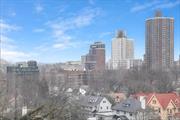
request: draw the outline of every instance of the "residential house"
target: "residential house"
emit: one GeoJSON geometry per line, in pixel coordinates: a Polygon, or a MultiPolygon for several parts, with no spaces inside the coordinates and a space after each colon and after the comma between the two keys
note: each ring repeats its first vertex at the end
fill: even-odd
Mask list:
{"type": "Polygon", "coordinates": [[[162,120],[179,120],[180,118],[179,116],[180,112],[180,100],[179,96],[175,93],[151,93],[147,94],[142,93],[134,95],[137,99],[142,98],[140,97],[145,96],[146,98],[146,106],[148,106],[152,108],[157,112],[155,113],[158,113],[162,120]]]}
{"type": "Polygon", "coordinates": [[[125,116],[130,120],[140,120],[141,117],[142,119],[141,112],[142,110],[140,101],[132,97],[131,97],[127,99],[126,99],[112,107],[112,109],[115,113],[115,116],[120,116],[124,115],[125,116]]]}
{"type": "Polygon", "coordinates": [[[126,99],[126,94],[121,92],[117,93],[110,93],[109,96],[113,99],[115,103],[118,103],[126,99]]]}
{"type": "Polygon", "coordinates": [[[96,117],[97,119],[110,120],[112,119],[113,113],[112,115],[112,111],[111,109],[112,105],[105,97],[99,96],[81,96],[78,101],[79,101],[79,103],[81,107],[83,113],[87,118],[90,117],[96,117]]]}

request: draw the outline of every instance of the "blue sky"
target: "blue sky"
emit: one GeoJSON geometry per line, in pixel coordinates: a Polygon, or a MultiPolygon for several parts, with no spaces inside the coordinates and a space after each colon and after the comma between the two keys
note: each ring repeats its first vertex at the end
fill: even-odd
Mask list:
{"type": "Polygon", "coordinates": [[[175,46],[175,59],[177,59],[180,52],[180,0],[0,0],[1,16],[0,21],[2,48],[2,58],[12,62],[31,60],[35,60],[46,63],[61,62],[72,60],[80,60],[80,57],[88,52],[89,46],[92,43],[96,41],[103,41],[106,45],[106,58],[109,59],[111,55],[111,42],[117,30],[121,29],[126,31],[128,37],[134,39],[135,54],[135,58],[142,58],[144,53],[145,39],[145,20],[150,17],[153,17],[155,9],[161,9],[164,16],[174,17],[175,21],[175,34],[174,38],[175,46]]]}

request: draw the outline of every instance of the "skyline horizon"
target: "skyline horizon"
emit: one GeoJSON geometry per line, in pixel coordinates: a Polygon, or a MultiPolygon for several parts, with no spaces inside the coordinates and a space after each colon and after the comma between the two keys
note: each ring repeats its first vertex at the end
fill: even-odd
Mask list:
{"type": "Polygon", "coordinates": [[[2,59],[12,62],[35,60],[41,63],[56,63],[70,61],[77,61],[81,60],[81,56],[87,53],[90,45],[97,41],[100,41],[104,43],[106,47],[106,63],[111,59],[111,43],[116,34],[116,31],[123,30],[126,32],[128,38],[133,39],[134,47],[135,59],[143,59],[143,55],[145,54],[145,20],[154,17],[155,10],[160,9],[162,12],[164,17],[173,17],[175,21],[174,27],[174,61],[179,60],[180,50],[180,17],[179,13],[180,9],[180,0],[154,1],[149,2],[147,1],[138,1],[127,0],[118,5],[119,1],[112,2],[110,1],[89,0],[85,1],[80,0],[76,2],[72,1],[69,2],[65,1],[39,1],[34,3],[31,0],[27,2],[13,1],[9,0],[5,1],[1,0],[1,16],[0,20],[2,49],[2,59]],[[116,11],[117,7],[121,11],[116,11]],[[23,7],[24,11],[20,11],[23,7]],[[57,13],[53,12],[57,10],[57,13]]]}

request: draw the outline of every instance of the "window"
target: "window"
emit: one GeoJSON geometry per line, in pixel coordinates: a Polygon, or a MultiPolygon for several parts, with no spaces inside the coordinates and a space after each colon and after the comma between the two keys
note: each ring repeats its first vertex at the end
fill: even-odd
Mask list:
{"type": "Polygon", "coordinates": [[[100,107],[101,109],[103,108],[101,107],[100,107]]]}
{"type": "Polygon", "coordinates": [[[106,103],[106,101],[103,101],[103,103],[106,103]]]}
{"type": "Polygon", "coordinates": [[[159,108],[158,107],[158,112],[161,113],[161,109],[159,108]]]}
{"type": "Polygon", "coordinates": [[[109,109],[108,105],[106,108],[109,109]]]}
{"type": "Polygon", "coordinates": [[[132,113],[130,113],[130,116],[132,116],[132,113]]]}
{"type": "Polygon", "coordinates": [[[156,100],[153,100],[152,103],[155,104],[156,104],[156,100]]]}
{"type": "Polygon", "coordinates": [[[172,110],[171,108],[169,113],[172,114],[172,110]]]}
{"type": "Polygon", "coordinates": [[[174,112],[176,112],[176,108],[173,108],[174,112]]]}

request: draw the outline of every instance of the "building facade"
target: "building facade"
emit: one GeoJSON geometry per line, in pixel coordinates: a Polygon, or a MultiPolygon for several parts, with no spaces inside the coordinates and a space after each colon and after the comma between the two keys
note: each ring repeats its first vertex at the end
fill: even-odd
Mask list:
{"type": "Polygon", "coordinates": [[[146,64],[149,69],[165,69],[171,67],[172,64],[173,66],[174,56],[174,19],[170,17],[163,17],[160,11],[157,11],[154,18],[148,18],[146,21],[146,51],[146,64]]]}
{"type": "Polygon", "coordinates": [[[82,57],[82,63],[84,67],[86,70],[90,70],[103,71],[105,68],[105,44],[104,44],[101,42],[95,42],[94,44],[90,45],[89,53],[87,55],[83,56],[82,57]]]}
{"type": "MultiPolygon", "coordinates": [[[[8,100],[13,107],[9,107],[16,110],[19,110],[23,108],[23,106],[30,108],[33,106],[35,106],[38,104],[38,100],[39,94],[38,96],[39,89],[38,84],[39,86],[39,70],[36,61],[27,61],[29,62],[18,63],[17,65],[13,66],[8,66],[7,69],[7,90],[8,100]]],[[[22,111],[15,111],[19,113],[22,111]]]]}
{"type": "Polygon", "coordinates": [[[119,30],[121,31],[118,31],[116,36],[112,41],[112,54],[111,59],[112,69],[116,69],[123,68],[127,69],[130,68],[130,60],[134,58],[134,49],[133,40],[128,38],[127,37],[125,33],[126,32],[119,30]]]}

